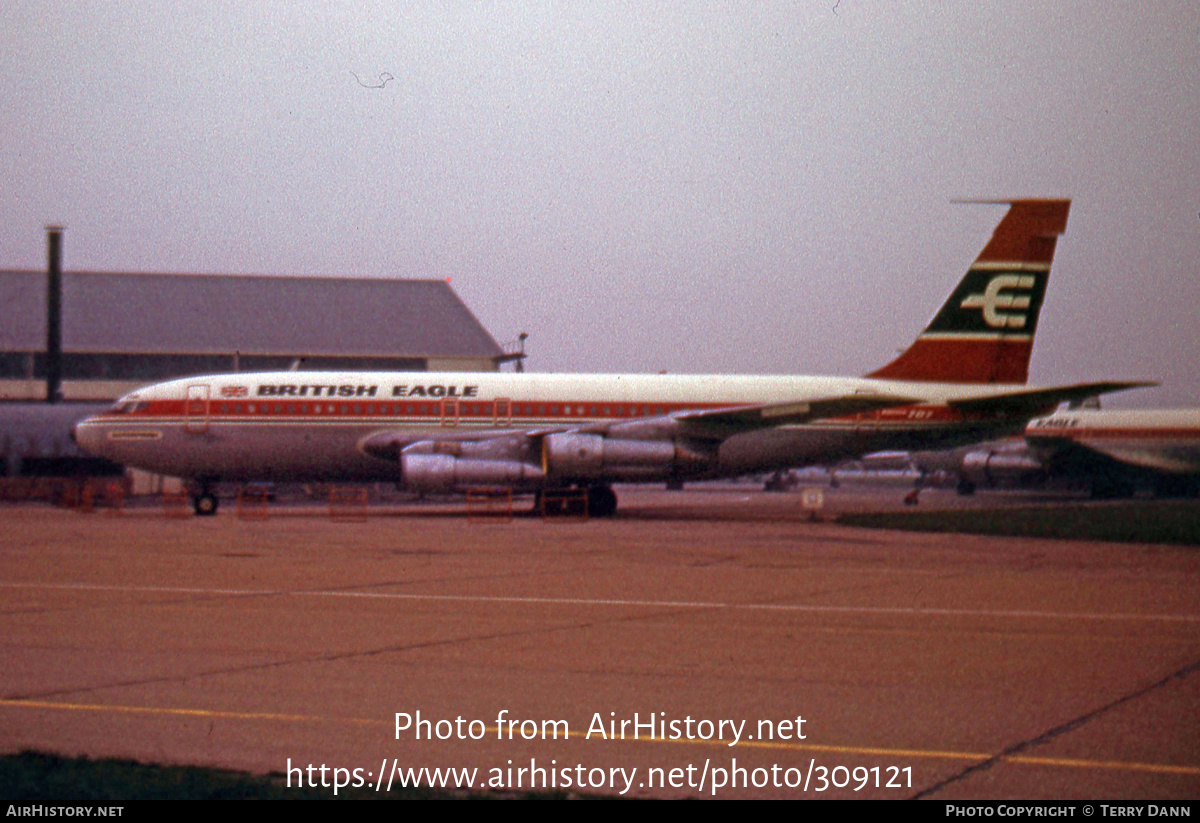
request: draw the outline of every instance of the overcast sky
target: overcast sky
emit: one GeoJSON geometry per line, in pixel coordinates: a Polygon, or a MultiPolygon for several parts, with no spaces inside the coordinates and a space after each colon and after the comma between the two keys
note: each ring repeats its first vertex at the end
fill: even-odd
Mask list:
{"type": "Polygon", "coordinates": [[[13,2],[0,3],[0,112],[0,268],[44,267],[44,224],[63,222],[67,269],[446,278],[500,343],[529,332],[530,370],[862,374],[886,362],[924,327],[981,248],[1004,207],[950,204],[951,198],[1071,197],[1068,232],[1061,238],[1033,355],[1030,381],[1042,384],[1106,378],[1160,380],[1164,387],[1130,394],[1111,406],[1200,405],[1200,277],[1200,17],[1195,2],[941,2],[806,0],[788,3],[565,3],[13,2]]]}

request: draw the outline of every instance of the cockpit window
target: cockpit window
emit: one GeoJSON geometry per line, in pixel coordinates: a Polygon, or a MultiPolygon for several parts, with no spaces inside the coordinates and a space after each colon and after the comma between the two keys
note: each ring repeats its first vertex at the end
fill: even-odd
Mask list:
{"type": "Polygon", "coordinates": [[[117,401],[108,411],[108,414],[117,415],[131,414],[139,410],[144,407],[145,403],[134,398],[125,398],[117,401]]]}

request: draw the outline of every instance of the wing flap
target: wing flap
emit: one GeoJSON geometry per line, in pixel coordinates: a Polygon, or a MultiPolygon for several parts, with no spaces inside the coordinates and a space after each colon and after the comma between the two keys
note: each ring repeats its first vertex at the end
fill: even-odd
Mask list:
{"type": "Polygon", "coordinates": [[[762,404],[680,412],[671,415],[686,436],[721,439],[738,433],[784,425],[797,425],[820,419],[845,416],[870,411],[919,403],[919,399],[876,393],[856,393],[848,395],[791,401],[774,404],[762,404]]]}

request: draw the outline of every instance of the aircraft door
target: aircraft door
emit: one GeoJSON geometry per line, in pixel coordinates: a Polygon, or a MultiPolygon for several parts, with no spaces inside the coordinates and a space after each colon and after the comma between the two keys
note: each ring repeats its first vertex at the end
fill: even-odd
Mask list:
{"type": "Polygon", "coordinates": [[[878,410],[859,412],[854,416],[855,422],[854,429],[856,437],[871,439],[879,431],[880,423],[880,418],[878,410]]]}
{"type": "Polygon", "coordinates": [[[442,400],[441,405],[441,426],[457,426],[459,421],[459,400],[447,398],[442,400]]]}
{"type": "Polygon", "coordinates": [[[511,401],[507,398],[497,398],[494,402],[494,415],[493,424],[499,426],[506,426],[511,424],[511,401]]]}
{"type": "Polygon", "coordinates": [[[209,386],[206,384],[188,385],[185,406],[185,432],[193,434],[201,434],[207,432],[209,424],[209,386]]]}

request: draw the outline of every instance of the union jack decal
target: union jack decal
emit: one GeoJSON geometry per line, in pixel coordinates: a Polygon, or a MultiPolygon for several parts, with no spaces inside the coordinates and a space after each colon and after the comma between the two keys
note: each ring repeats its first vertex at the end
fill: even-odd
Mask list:
{"type": "Polygon", "coordinates": [[[249,394],[248,388],[244,386],[223,386],[220,391],[220,396],[226,398],[236,398],[247,397],[249,394]]]}

